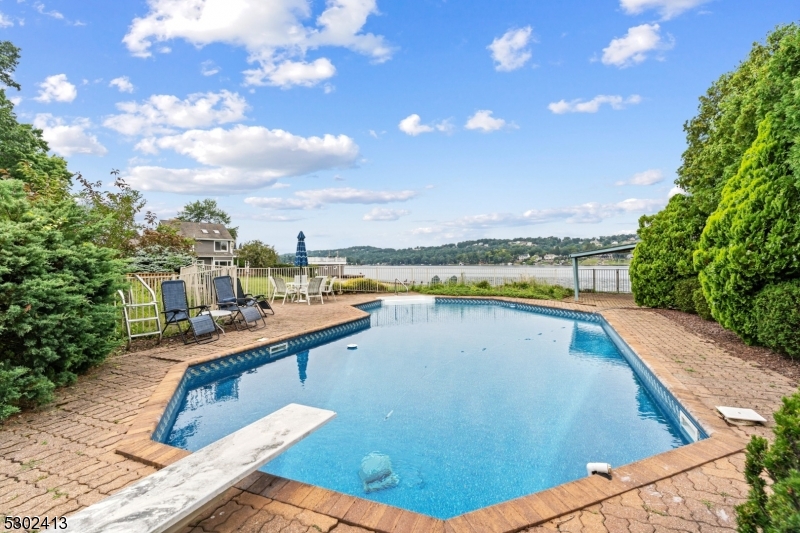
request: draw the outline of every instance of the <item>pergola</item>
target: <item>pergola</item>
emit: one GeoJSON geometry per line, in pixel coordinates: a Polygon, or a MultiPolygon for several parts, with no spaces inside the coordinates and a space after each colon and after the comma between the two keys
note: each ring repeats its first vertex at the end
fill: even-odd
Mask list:
{"type": "Polygon", "coordinates": [[[572,260],[574,284],[574,298],[577,302],[579,298],[579,285],[578,260],[582,258],[605,254],[610,254],[631,251],[635,248],[636,244],[634,243],[605,248],[584,252],[574,253],[569,256],[572,260]]]}

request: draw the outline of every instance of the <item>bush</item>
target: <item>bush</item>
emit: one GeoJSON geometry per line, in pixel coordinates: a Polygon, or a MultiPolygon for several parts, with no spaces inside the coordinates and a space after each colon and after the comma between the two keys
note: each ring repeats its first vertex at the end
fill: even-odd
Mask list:
{"type": "Polygon", "coordinates": [[[195,257],[189,254],[172,249],[157,245],[154,245],[147,248],[137,250],[132,256],[126,259],[126,268],[127,272],[135,273],[144,272],[179,272],[181,267],[189,266],[194,262],[195,257]]]}
{"type": "Polygon", "coordinates": [[[757,296],[755,302],[755,312],[757,328],[757,336],[759,343],[772,349],[793,357],[800,357],[800,280],[791,281],[768,285],[757,296]]]}
{"type": "Polygon", "coordinates": [[[560,300],[573,295],[573,290],[559,286],[536,281],[511,282],[500,286],[493,287],[485,280],[477,283],[437,285],[419,286],[413,286],[411,290],[424,294],[458,296],[500,296],[539,299],[549,299],[560,300]]]}
{"type": "Polygon", "coordinates": [[[712,313],[701,287],[697,286],[699,287],[693,292],[693,298],[695,310],[699,316],[705,320],[713,321],[712,313]]]}
{"type": "Polygon", "coordinates": [[[800,273],[797,252],[800,247],[800,187],[792,168],[792,143],[787,137],[786,125],[779,127],[771,114],[760,124],[758,136],[743,158],[739,172],[725,184],[719,208],[709,217],[694,258],[702,286],[716,320],[723,326],[736,332],[744,341],[752,344],[758,337],[754,298],[766,285],[797,278],[800,273]]]}
{"type": "Polygon", "coordinates": [[[700,283],[696,277],[692,277],[677,281],[674,286],[674,294],[673,299],[675,308],[684,312],[694,314],[697,312],[693,294],[700,288],[700,283]]]}
{"type": "Polygon", "coordinates": [[[750,487],[747,502],[736,507],[739,533],[782,532],[795,532],[800,530],[800,462],[800,418],[800,392],[790,397],[783,398],[783,405],[774,415],[776,426],[774,430],[775,440],[771,447],[763,437],[754,436],[747,447],[745,470],[745,478],[750,487]],[[767,483],[764,478],[764,473],[772,482],[770,494],[765,491],[767,483]]]}
{"type": "Polygon", "coordinates": [[[629,271],[632,289],[636,303],[641,306],[664,308],[679,307],[675,302],[676,290],[676,283],[689,277],[695,277],[692,255],[704,225],[705,218],[696,208],[693,198],[678,194],[672,197],[664,210],[652,216],[641,216],[638,233],[641,240],[635,248],[629,271]]]}
{"type": "Polygon", "coordinates": [[[94,241],[104,228],[93,222],[85,208],[77,205],[72,199],[31,201],[21,181],[0,179],[0,277],[0,418],[7,417],[21,406],[40,404],[51,400],[53,388],[71,383],[77,375],[103,360],[116,344],[114,339],[117,314],[113,304],[115,291],[122,287],[122,263],[113,259],[115,251],[94,245],[94,241]]]}

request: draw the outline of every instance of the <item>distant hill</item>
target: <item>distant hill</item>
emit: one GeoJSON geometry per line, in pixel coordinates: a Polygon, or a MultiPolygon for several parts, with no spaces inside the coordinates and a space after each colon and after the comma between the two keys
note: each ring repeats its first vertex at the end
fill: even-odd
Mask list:
{"type": "MultiPolygon", "coordinates": [[[[357,246],[339,249],[315,250],[308,251],[308,256],[334,256],[347,257],[348,264],[357,265],[418,265],[425,264],[436,265],[461,264],[467,265],[488,264],[505,264],[509,263],[530,264],[564,261],[570,253],[592,250],[616,245],[636,242],[637,237],[634,233],[590,238],[581,238],[535,237],[508,239],[480,239],[436,246],[399,249],[368,246],[357,246]],[[544,259],[553,254],[556,258],[544,259]]],[[[285,254],[281,256],[284,262],[291,263],[294,259],[294,254],[285,254]]],[[[614,259],[624,259],[627,254],[616,255],[614,259]]]]}

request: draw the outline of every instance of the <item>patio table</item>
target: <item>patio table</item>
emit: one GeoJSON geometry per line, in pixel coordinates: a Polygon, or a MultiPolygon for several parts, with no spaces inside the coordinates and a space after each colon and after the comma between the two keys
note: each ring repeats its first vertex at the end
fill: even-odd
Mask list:
{"type": "Polygon", "coordinates": [[[224,335],[225,333],[224,329],[220,325],[218,322],[219,319],[226,317],[230,317],[232,314],[232,312],[227,310],[212,310],[208,311],[204,311],[199,314],[203,315],[206,314],[210,314],[218,330],[224,335]]]}

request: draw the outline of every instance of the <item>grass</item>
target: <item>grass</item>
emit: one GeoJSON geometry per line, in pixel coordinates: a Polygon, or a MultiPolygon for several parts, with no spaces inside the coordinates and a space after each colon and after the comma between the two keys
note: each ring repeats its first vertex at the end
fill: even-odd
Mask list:
{"type": "Polygon", "coordinates": [[[553,285],[538,281],[526,281],[506,283],[498,286],[492,286],[486,281],[476,283],[442,284],[423,286],[412,286],[411,290],[422,294],[456,296],[502,296],[519,298],[560,300],[573,295],[573,290],[559,286],[553,285]]]}

